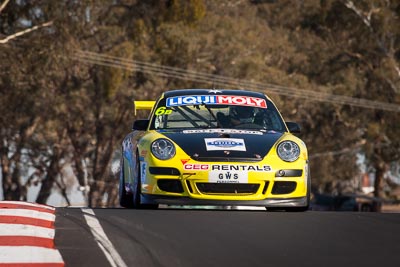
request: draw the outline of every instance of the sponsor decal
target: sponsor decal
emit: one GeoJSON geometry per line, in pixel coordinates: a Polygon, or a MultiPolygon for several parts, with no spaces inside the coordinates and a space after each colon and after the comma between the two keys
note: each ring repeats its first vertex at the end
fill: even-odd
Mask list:
{"type": "Polygon", "coordinates": [[[214,164],[212,165],[211,166],[211,171],[248,171],[267,172],[271,172],[272,170],[271,166],[267,165],[255,165],[237,164],[233,165],[225,164],[214,164]]]}
{"type": "Polygon", "coordinates": [[[146,173],[147,163],[143,161],[140,162],[140,167],[141,174],[140,176],[142,185],[145,182],[146,178],[146,173]]]}
{"type": "Polygon", "coordinates": [[[124,151],[126,150],[130,150],[132,147],[132,143],[130,139],[125,139],[123,142],[123,147],[124,151]]]}
{"type": "Polygon", "coordinates": [[[229,150],[234,151],[246,151],[246,149],[245,144],[243,139],[225,138],[205,138],[206,147],[207,151],[229,150]]]}
{"type": "Polygon", "coordinates": [[[195,129],[193,130],[183,130],[182,133],[187,134],[206,133],[216,133],[223,134],[221,133],[234,134],[249,134],[262,135],[264,134],[260,131],[238,130],[240,129],[195,129]]]}
{"type": "Polygon", "coordinates": [[[210,171],[209,174],[209,182],[212,183],[248,183],[248,175],[247,171],[210,171]]]}
{"type": "Polygon", "coordinates": [[[267,108],[265,99],[253,97],[245,96],[223,95],[193,95],[191,96],[181,96],[171,97],[167,98],[166,105],[167,107],[187,105],[213,104],[229,105],[233,105],[248,106],[262,108],[267,108]]]}
{"type": "Polygon", "coordinates": [[[140,154],[140,156],[145,157],[146,157],[148,151],[146,150],[142,150],[140,154]]]}
{"type": "Polygon", "coordinates": [[[142,138],[142,140],[141,138],[138,142],[138,146],[144,146],[144,147],[148,145],[149,145],[150,141],[142,138]]]}
{"type": "Polygon", "coordinates": [[[184,170],[209,170],[209,165],[207,164],[186,164],[182,167],[184,167],[184,170]]]}
{"type": "Polygon", "coordinates": [[[181,161],[184,166],[189,160],[190,162],[190,159],[182,159],[179,161],[181,161]]]}
{"type": "Polygon", "coordinates": [[[159,107],[155,112],[154,114],[157,116],[164,115],[169,115],[173,112],[172,111],[171,109],[166,109],[166,107],[159,107]]]}
{"type": "Polygon", "coordinates": [[[189,164],[187,163],[183,165],[184,170],[194,170],[209,171],[207,170],[214,171],[220,171],[224,172],[229,171],[244,171],[249,172],[247,171],[262,172],[272,172],[272,170],[271,166],[267,165],[257,165],[237,164],[233,165],[227,164],[205,164],[197,163],[189,164]]]}

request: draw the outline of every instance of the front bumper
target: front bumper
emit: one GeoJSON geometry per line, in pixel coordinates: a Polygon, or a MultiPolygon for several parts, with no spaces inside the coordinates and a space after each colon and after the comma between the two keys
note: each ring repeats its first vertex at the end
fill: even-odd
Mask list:
{"type": "Polygon", "coordinates": [[[141,198],[141,202],[145,204],[154,204],[177,205],[205,205],[228,206],[251,206],[274,207],[280,207],[284,208],[291,207],[304,207],[308,206],[308,201],[307,197],[292,198],[282,199],[275,198],[271,198],[260,200],[219,200],[199,199],[195,199],[188,197],[177,197],[158,195],[152,195],[142,194],[141,198]]]}
{"type": "Polygon", "coordinates": [[[308,165],[306,160],[299,160],[293,163],[287,163],[273,157],[269,157],[268,161],[252,162],[199,162],[191,159],[184,162],[169,161],[158,161],[153,158],[141,159],[141,183],[142,203],[146,203],[174,205],[241,205],[272,207],[304,207],[308,205],[308,165]],[[218,181],[222,177],[222,182],[218,181]]]}
{"type": "Polygon", "coordinates": [[[148,199],[153,199],[161,204],[166,202],[193,203],[205,203],[205,204],[218,202],[222,205],[240,205],[238,204],[266,206],[268,205],[279,206],[303,206],[302,202],[298,200],[308,195],[306,174],[302,172],[296,177],[277,177],[274,172],[257,172],[249,173],[247,183],[218,183],[208,180],[207,172],[190,175],[171,175],[155,174],[147,175],[145,181],[142,180],[142,194],[148,199]]]}

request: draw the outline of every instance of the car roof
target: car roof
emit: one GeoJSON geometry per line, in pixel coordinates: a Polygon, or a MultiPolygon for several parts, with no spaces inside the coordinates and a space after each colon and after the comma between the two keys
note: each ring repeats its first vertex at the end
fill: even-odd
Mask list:
{"type": "Polygon", "coordinates": [[[177,90],[172,90],[164,92],[164,97],[170,97],[186,95],[235,95],[246,96],[262,98],[266,98],[266,95],[260,92],[249,91],[245,90],[227,89],[179,89],[177,90]]]}

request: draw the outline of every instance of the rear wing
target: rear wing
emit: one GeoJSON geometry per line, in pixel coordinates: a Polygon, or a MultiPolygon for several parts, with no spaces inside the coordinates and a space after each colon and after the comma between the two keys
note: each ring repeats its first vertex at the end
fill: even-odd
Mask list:
{"type": "Polygon", "coordinates": [[[136,117],[137,110],[151,110],[155,104],[157,102],[155,101],[134,101],[134,114],[136,117]]]}

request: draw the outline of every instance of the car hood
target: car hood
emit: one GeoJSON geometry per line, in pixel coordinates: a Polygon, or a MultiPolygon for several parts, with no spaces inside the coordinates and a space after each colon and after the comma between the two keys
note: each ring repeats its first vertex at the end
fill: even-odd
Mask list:
{"type": "Polygon", "coordinates": [[[283,133],[272,131],[267,132],[244,130],[214,129],[206,129],[202,130],[158,131],[159,133],[164,135],[173,141],[193,159],[199,161],[261,161],[283,134],[283,133]]]}

